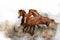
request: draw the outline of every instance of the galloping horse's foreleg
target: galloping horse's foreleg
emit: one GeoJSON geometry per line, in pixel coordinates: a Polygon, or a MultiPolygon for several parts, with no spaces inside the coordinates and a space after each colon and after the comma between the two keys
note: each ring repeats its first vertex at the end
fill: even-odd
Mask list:
{"type": "Polygon", "coordinates": [[[27,31],[29,34],[30,27],[31,26],[27,26],[28,28],[27,27],[27,31]]]}
{"type": "Polygon", "coordinates": [[[29,33],[32,35],[30,36],[34,35],[35,26],[31,26],[30,29],[29,33]]]}
{"type": "Polygon", "coordinates": [[[24,31],[26,34],[28,27],[27,27],[23,29],[23,33],[24,31]]]}
{"type": "Polygon", "coordinates": [[[38,26],[38,29],[40,29],[40,24],[36,25],[38,26]]]}
{"type": "Polygon", "coordinates": [[[28,24],[24,23],[23,31],[24,33],[27,28],[27,25],[28,24]]]}

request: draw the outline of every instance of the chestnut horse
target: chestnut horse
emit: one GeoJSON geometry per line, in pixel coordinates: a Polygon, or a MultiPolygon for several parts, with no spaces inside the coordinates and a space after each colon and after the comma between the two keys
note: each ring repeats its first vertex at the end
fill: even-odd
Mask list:
{"type": "MultiPolygon", "coordinates": [[[[32,10],[32,9],[29,10],[29,13],[27,15],[26,12],[24,10],[19,10],[19,17],[18,18],[21,16],[23,16],[21,25],[24,25],[25,18],[24,17],[30,17],[32,15],[35,16],[35,17],[39,15],[38,12],[36,10],[32,10]],[[36,12],[34,13],[34,12],[36,12]],[[38,15],[37,15],[38,14],[38,15]]],[[[26,28],[25,26],[24,28],[26,28]]],[[[35,29],[34,27],[33,29],[35,29]]],[[[32,27],[30,29],[31,29],[32,27]]],[[[26,24],[25,24],[26,25],[26,24]]],[[[30,25],[31,26],[31,25],[30,25]]],[[[34,25],[35,26],[35,25],[34,25]]]]}
{"type": "MultiPolygon", "coordinates": [[[[51,19],[47,18],[49,17],[43,17],[39,16],[33,17],[29,17],[32,15],[28,13],[27,15],[26,12],[23,10],[19,10],[19,18],[20,16],[27,17],[26,20],[26,25],[27,23],[26,27],[30,26],[30,30],[32,28],[33,31],[35,29],[35,25],[42,24],[46,24],[47,26],[53,21],[55,20],[51,19]],[[33,25],[33,29],[32,27],[33,25]]],[[[31,33],[33,33],[32,31],[31,33]]]]}
{"type": "MultiPolygon", "coordinates": [[[[18,19],[20,16],[27,17],[26,19],[26,23],[29,25],[35,25],[40,23],[41,24],[46,24],[48,26],[50,22],[54,21],[54,20],[47,17],[43,17],[39,15],[38,17],[38,15],[35,17],[30,17],[32,14],[30,14],[30,11],[27,15],[26,12],[23,10],[19,10],[19,14],[18,19]],[[34,21],[33,22],[33,20],[34,20],[34,21]]],[[[33,15],[33,16],[34,16],[35,15],[33,15]]]]}
{"type": "MultiPolygon", "coordinates": [[[[34,9],[30,9],[29,12],[29,16],[33,15],[34,17],[38,16],[42,16],[37,12],[38,11],[34,9]]],[[[21,24],[22,26],[24,22],[24,16],[21,21],[22,21],[21,24]]],[[[24,13],[27,13],[24,11],[23,9],[24,13]]],[[[19,12],[21,11],[20,9],[19,12]]],[[[19,17],[18,16],[18,18],[19,18],[19,17]]]]}

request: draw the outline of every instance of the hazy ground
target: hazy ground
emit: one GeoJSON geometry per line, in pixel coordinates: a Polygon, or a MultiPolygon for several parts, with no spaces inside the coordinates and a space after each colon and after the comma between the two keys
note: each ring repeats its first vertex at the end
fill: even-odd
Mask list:
{"type": "MultiPolygon", "coordinates": [[[[12,27],[12,25],[16,23],[17,23],[18,26],[20,24],[20,20],[19,19],[14,23],[10,21],[5,21],[0,23],[0,28],[1,26],[0,31],[1,29],[0,34],[0,40],[10,40],[11,38],[7,38],[4,32],[5,28],[10,26],[11,29],[12,27]],[[7,27],[7,25],[8,25],[8,26],[7,27]]],[[[60,40],[60,24],[59,24],[58,23],[56,35],[55,36],[52,40],[60,40]]],[[[23,36],[25,37],[16,37],[12,38],[12,39],[12,40],[13,40],[14,39],[15,40],[28,40],[27,36],[23,36]]],[[[55,19],[57,23],[58,21],[60,23],[60,19],[59,20],[60,16],[59,15],[57,16],[49,16],[51,19],[51,17],[55,19]]],[[[45,40],[45,39],[38,37],[34,39],[38,40],[45,40]]]]}
{"type": "MultiPolygon", "coordinates": [[[[0,40],[11,40],[10,38],[7,38],[5,37],[5,33],[4,33],[5,27],[7,27],[10,26],[11,28],[13,27],[11,27],[14,23],[17,23],[17,25],[19,25],[20,21],[19,19],[17,19],[17,16],[18,16],[18,11],[19,9],[24,9],[24,10],[28,11],[28,9],[32,8],[32,9],[37,9],[39,12],[46,12],[49,15],[50,18],[52,18],[56,20],[56,22],[60,23],[60,15],[58,13],[60,12],[60,0],[25,0],[23,1],[23,0],[0,0],[0,29],[1,31],[0,31],[0,40]],[[6,26],[6,22],[4,21],[7,19],[9,20],[9,23],[7,23],[7,24],[10,24],[8,26],[6,26]],[[56,15],[56,16],[53,16],[53,15],[56,15]],[[54,14],[52,15],[52,14],[54,14]],[[57,14],[58,14],[58,15],[57,14]],[[10,26],[11,25],[11,26],[10,26]]],[[[60,24],[58,25],[57,32],[56,32],[56,35],[55,37],[54,40],[60,40],[60,27],[59,28],[60,24]]],[[[17,38],[17,37],[15,37],[15,40],[26,40],[27,39],[26,36],[21,38],[17,38]]],[[[36,38],[36,40],[44,40],[41,38],[40,37],[36,38]]],[[[14,38],[13,39],[14,39],[14,38]]]]}

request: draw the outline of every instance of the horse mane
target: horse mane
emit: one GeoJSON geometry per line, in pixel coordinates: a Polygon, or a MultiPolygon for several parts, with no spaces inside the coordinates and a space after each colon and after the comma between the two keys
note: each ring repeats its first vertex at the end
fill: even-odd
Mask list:
{"type": "Polygon", "coordinates": [[[38,11],[34,9],[30,9],[29,12],[32,11],[36,12],[37,14],[38,11]]]}
{"type": "Polygon", "coordinates": [[[29,12],[30,13],[31,12],[33,16],[34,14],[34,12],[38,14],[40,16],[41,16],[38,11],[34,9],[30,9],[29,12]]]}

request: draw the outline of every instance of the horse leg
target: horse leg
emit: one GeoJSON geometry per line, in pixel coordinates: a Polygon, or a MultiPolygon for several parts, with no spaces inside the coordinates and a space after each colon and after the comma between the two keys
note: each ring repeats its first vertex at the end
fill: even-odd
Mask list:
{"type": "Polygon", "coordinates": [[[31,36],[32,32],[31,34],[32,29],[31,31],[32,27],[31,25],[30,28],[28,32],[31,36]]]}
{"type": "Polygon", "coordinates": [[[31,28],[30,26],[28,33],[30,34],[30,30],[31,28]]]}
{"type": "Polygon", "coordinates": [[[34,35],[35,26],[31,26],[31,31],[30,32],[31,36],[34,35]]]}
{"type": "Polygon", "coordinates": [[[40,29],[40,24],[36,25],[38,26],[38,29],[40,29]]]}
{"type": "Polygon", "coordinates": [[[25,24],[24,23],[25,26],[23,28],[23,32],[25,32],[28,26],[25,24]]]}
{"type": "Polygon", "coordinates": [[[31,35],[33,35],[33,26],[31,26],[31,35]]]}
{"type": "Polygon", "coordinates": [[[30,27],[31,26],[28,26],[27,31],[29,34],[30,27]]]}
{"type": "Polygon", "coordinates": [[[49,27],[49,23],[46,23],[47,27],[49,27]]]}
{"type": "Polygon", "coordinates": [[[23,29],[23,32],[27,33],[28,31],[28,25],[27,27],[23,29]]]}
{"type": "Polygon", "coordinates": [[[35,27],[35,26],[33,26],[33,33],[34,35],[35,27]]]}

